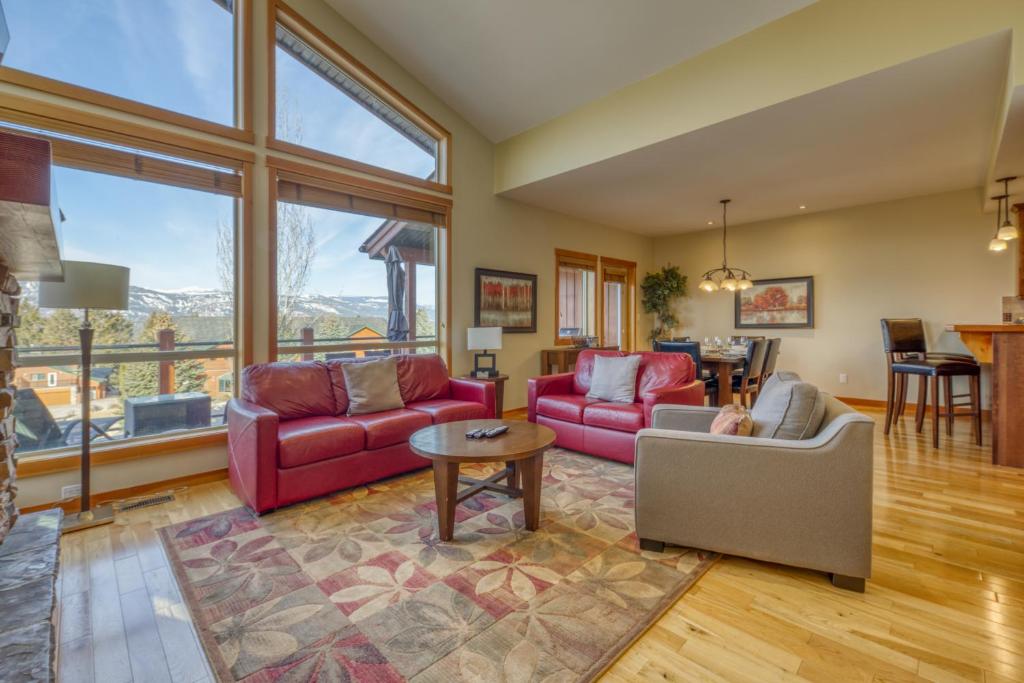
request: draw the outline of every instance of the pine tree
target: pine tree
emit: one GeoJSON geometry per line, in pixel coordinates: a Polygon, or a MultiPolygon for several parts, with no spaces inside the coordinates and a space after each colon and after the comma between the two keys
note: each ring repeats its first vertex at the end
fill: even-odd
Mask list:
{"type": "Polygon", "coordinates": [[[23,300],[20,304],[19,309],[19,327],[16,332],[18,346],[24,347],[43,344],[43,339],[44,319],[40,313],[38,307],[31,303],[23,300]]]}
{"type": "Polygon", "coordinates": [[[80,343],[79,330],[81,323],[80,319],[69,309],[58,309],[45,318],[42,327],[41,341],[43,345],[66,346],[76,346],[80,343]]]}
{"type": "MultiPolygon", "coordinates": [[[[159,363],[155,362],[124,364],[119,373],[119,384],[121,393],[127,397],[157,395],[159,391],[159,363]]],[[[207,377],[202,362],[197,359],[191,359],[174,362],[174,391],[180,393],[202,391],[207,377]]],[[[163,311],[153,311],[142,328],[139,337],[140,343],[152,343],[157,341],[161,330],[168,329],[177,330],[177,325],[170,313],[163,311]]],[[[189,341],[184,334],[176,334],[176,342],[189,341]]]]}
{"type": "Polygon", "coordinates": [[[91,322],[94,329],[94,344],[125,344],[132,342],[133,325],[123,313],[116,311],[99,311],[90,315],[91,322]]]}

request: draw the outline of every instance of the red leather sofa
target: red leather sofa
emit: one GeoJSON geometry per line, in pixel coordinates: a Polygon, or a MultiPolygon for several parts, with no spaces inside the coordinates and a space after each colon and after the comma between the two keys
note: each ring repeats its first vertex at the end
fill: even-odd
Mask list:
{"type": "Polygon", "coordinates": [[[651,426],[651,416],[654,406],[661,403],[695,405],[704,405],[704,383],[696,378],[693,360],[688,354],[643,352],[637,377],[636,398],[633,404],[601,402],[587,397],[593,372],[595,355],[616,356],[631,355],[618,351],[585,350],[579,354],[574,372],[532,378],[528,380],[528,421],[548,426],[556,432],[556,446],[632,464],[634,460],[634,443],[636,431],[651,426]]]}
{"type": "Polygon", "coordinates": [[[432,424],[468,419],[495,417],[494,385],[490,383],[450,378],[443,360],[435,354],[398,356],[398,381],[405,408],[347,417],[348,399],[341,363],[361,361],[329,361],[277,362],[248,366],[242,372],[241,397],[230,400],[227,407],[229,480],[236,494],[257,513],[430,465],[429,461],[411,452],[407,441],[415,431],[432,424]]]}

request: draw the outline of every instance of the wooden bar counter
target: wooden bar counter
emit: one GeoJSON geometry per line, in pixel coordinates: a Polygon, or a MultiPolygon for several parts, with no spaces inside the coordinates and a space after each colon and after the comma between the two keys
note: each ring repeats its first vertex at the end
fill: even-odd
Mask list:
{"type": "Polygon", "coordinates": [[[992,364],[992,401],[993,464],[1024,468],[1024,325],[1014,324],[958,324],[952,326],[979,362],[992,364]]]}

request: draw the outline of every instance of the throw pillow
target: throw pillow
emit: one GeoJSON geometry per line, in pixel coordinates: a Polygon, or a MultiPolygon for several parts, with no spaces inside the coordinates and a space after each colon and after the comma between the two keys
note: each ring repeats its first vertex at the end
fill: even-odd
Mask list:
{"type": "Polygon", "coordinates": [[[733,404],[723,406],[711,424],[710,433],[716,435],[750,436],[753,429],[753,421],[750,415],[744,407],[733,404]]]}
{"type": "Polygon", "coordinates": [[[380,412],[404,407],[398,384],[397,359],[393,357],[367,362],[349,362],[341,364],[349,399],[348,416],[380,412]]]}
{"type": "Polygon", "coordinates": [[[825,415],[826,397],[814,385],[801,381],[796,374],[777,373],[771,377],[759,393],[751,412],[754,423],[753,436],[766,438],[798,440],[812,438],[817,432],[825,415]]]}
{"type": "Polygon", "coordinates": [[[591,399],[620,403],[631,403],[635,401],[636,381],[641,355],[620,356],[594,356],[594,365],[590,389],[586,396],[591,399]]]}

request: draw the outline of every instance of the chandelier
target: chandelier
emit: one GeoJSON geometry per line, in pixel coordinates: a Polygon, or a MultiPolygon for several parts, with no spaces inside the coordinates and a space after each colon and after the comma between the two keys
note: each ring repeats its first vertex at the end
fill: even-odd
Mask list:
{"type": "Polygon", "coordinates": [[[722,205],[722,239],[723,257],[722,266],[708,271],[703,274],[699,289],[706,292],[713,292],[721,289],[727,291],[746,290],[753,286],[749,272],[741,268],[731,268],[727,261],[727,205],[731,200],[726,198],[719,201],[722,205]]]}

